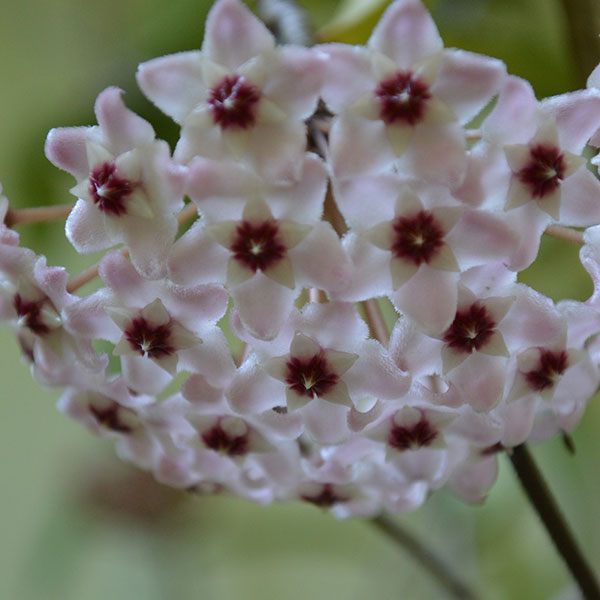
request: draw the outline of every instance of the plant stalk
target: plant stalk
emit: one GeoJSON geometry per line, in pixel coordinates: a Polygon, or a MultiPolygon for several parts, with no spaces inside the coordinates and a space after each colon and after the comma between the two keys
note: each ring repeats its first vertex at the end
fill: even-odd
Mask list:
{"type": "Polygon", "coordinates": [[[526,445],[523,444],[514,448],[509,455],[511,461],[523,488],[550,536],[557,550],[562,557],[582,592],[584,597],[588,600],[600,600],[600,587],[594,574],[577,544],[561,512],[526,445]]]}
{"type": "Polygon", "coordinates": [[[462,581],[456,576],[440,558],[391,518],[383,514],[371,520],[377,528],[403,548],[426,570],[432,575],[435,579],[451,596],[460,600],[475,600],[479,597],[462,581]]]}

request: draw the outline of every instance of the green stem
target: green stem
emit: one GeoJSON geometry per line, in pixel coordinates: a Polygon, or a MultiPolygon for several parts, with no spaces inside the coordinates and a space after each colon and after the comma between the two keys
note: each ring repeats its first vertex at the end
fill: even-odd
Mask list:
{"type": "Polygon", "coordinates": [[[562,514],[526,445],[523,444],[514,448],[510,454],[510,459],[520,481],[529,499],[543,523],[557,550],[564,560],[586,599],[591,600],[600,600],[600,587],[595,576],[578,546],[562,514]]]}
{"type": "Polygon", "coordinates": [[[371,520],[374,525],[403,548],[426,570],[434,577],[436,581],[454,597],[460,600],[474,600],[478,598],[474,592],[452,572],[442,560],[429,549],[392,519],[385,515],[381,515],[371,520]]]}

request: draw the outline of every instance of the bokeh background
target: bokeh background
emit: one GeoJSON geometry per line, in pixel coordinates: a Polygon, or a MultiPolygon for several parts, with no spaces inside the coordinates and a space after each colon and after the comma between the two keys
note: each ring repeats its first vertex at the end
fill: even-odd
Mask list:
{"type": "MultiPolygon", "coordinates": [[[[0,600],[190,599],[249,600],[401,598],[408,600],[444,598],[444,593],[405,551],[391,543],[367,521],[338,522],[315,507],[302,505],[256,506],[228,498],[198,498],[162,487],[118,460],[107,440],[99,440],[54,410],[59,391],[41,389],[31,378],[15,341],[6,329],[0,329],[0,374],[2,378],[0,436],[0,600]]],[[[201,0],[0,0],[0,180],[14,207],[70,202],[71,178],[51,166],[42,155],[45,136],[50,127],[94,124],[93,101],[107,85],[118,85],[126,91],[125,103],[154,123],[160,136],[173,140],[177,129],[142,97],[135,84],[135,65],[154,56],[199,47],[209,2],[201,0]]],[[[503,457],[499,479],[484,506],[468,506],[445,491],[434,495],[420,511],[398,518],[404,527],[423,539],[487,599],[576,598],[569,576],[518,486],[509,463],[503,457]]],[[[581,87],[598,56],[594,32],[600,32],[600,19],[579,0],[432,0],[427,3],[447,44],[496,56],[507,62],[509,72],[531,79],[539,98],[581,87]]],[[[560,439],[535,447],[533,451],[590,561],[600,572],[600,408],[595,398],[573,436],[577,454],[569,455],[560,439]]],[[[538,263],[521,278],[554,299],[589,297],[592,282],[577,262],[577,247],[545,238],[538,263]]],[[[303,0],[324,38],[363,43],[386,3],[373,0],[303,0]]],[[[66,264],[74,274],[89,263],[69,248],[60,224],[18,227],[24,243],[47,255],[50,264],[66,264]]]]}

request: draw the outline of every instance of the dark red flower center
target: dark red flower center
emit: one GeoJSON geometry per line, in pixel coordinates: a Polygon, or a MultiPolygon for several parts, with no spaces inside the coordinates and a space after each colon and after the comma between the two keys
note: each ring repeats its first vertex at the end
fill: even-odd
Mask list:
{"type": "Polygon", "coordinates": [[[224,78],[220,83],[210,90],[208,101],[215,123],[223,129],[230,128],[247,128],[253,126],[256,120],[257,106],[260,99],[260,91],[239,75],[232,75],[224,78]]]}
{"type": "Polygon", "coordinates": [[[271,219],[259,224],[252,224],[244,220],[236,227],[236,237],[230,249],[233,253],[233,257],[255,272],[259,270],[264,271],[275,264],[286,255],[286,248],[279,240],[277,223],[271,219]]]}
{"type": "Polygon", "coordinates": [[[469,307],[463,310],[458,311],[452,324],[446,332],[443,339],[452,348],[461,352],[471,353],[475,350],[478,350],[486,344],[491,338],[495,331],[496,323],[493,321],[485,307],[476,302],[469,307]]]}
{"type": "Polygon", "coordinates": [[[173,354],[176,350],[171,342],[171,329],[169,324],[157,325],[151,325],[145,318],[141,317],[134,318],[124,334],[132,349],[139,353],[140,355],[158,359],[173,354]]]}
{"type": "Polygon", "coordinates": [[[427,101],[432,97],[429,88],[420,78],[410,71],[399,71],[380,83],[375,92],[380,106],[380,117],[387,125],[400,122],[413,126],[423,119],[427,101]]]}
{"type": "Polygon", "coordinates": [[[112,400],[108,406],[98,407],[90,403],[89,410],[95,418],[99,425],[112,431],[127,434],[132,432],[134,428],[132,424],[123,419],[124,413],[129,413],[135,415],[134,411],[120,405],[112,400]]]}
{"type": "Polygon", "coordinates": [[[44,300],[38,301],[28,301],[22,298],[20,294],[16,293],[13,299],[13,306],[16,311],[22,325],[26,327],[35,334],[41,336],[50,333],[50,327],[43,322],[41,315],[41,308],[44,300]]]}
{"type": "Polygon", "coordinates": [[[325,358],[322,353],[319,353],[308,359],[300,359],[292,356],[287,363],[287,373],[286,382],[290,388],[300,395],[309,397],[320,396],[326,393],[340,380],[336,373],[332,372],[325,358]]]}
{"type": "Polygon", "coordinates": [[[328,508],[337,503],[346,502],[348,498],[337,494],[331,484],[323,484],[322,490],[318,494],[312,495],[301,495],[300,497],[304,500],[319,507],[328,508]]]}
{"type": "Polygon", "coordinates": [[[533,198],[542,198],[553,191],[560,185],[560,181],[564,178],[566,167],[564,156],[557,147],[539,144],[530,149],[530,162],[517,173],[519,180],[529,188],[533,198]]]}
{"type": "Polygon", "coordinates": [[[220,453],[226,454],[229,456],[240,456],[246,454],[248,450],[248,433],[238,436],[233,436],[229,434],[222,428],[220,424],[217,424],[201,435],[202,440],[208,448],[220,453]]]}
{"type": "Polygon", "coordinates": [[[430,212],[422,210],[412,217],[397,217],[393,223],[393,241],[391,249],[395,257],[411,261],[418,265],[429,262],[437,253],[444,243],[444,232],[430,212]]]}
{"type": "Polygon", "coordinates": [[[127,198],[138,185],[120,176],[114,163],[110,162],[106,162],[93,170],[89,180],[89,193],[94,203],[100,211],[112,216],[120,216],[127,213],[126,200],[127,198]]]}
{"type": "Polygon", "coordinates": [[[568,367],[568,356],[566,351],[555,352],[543,349],[540,354],[539,364],[537,368],[525,374],[525,377],[528,383],[534,390],[539,391],[552,387],[556,384],[558,379],[565,371],[568,367]]]}
{"type": "Polygon", "coordinates": [[[388,438],[388,444],[397,450],[401,451],[428,446],[437,438],[439,432],[430,424],[426,417],[422,414],[421,418],[418,422],[411,426],[399,426],[394,421],[388,438]]]}

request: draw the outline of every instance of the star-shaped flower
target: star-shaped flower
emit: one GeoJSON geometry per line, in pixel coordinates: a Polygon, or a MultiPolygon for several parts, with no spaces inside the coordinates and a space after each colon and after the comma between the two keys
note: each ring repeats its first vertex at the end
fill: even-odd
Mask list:
{"type": "Polygon", "coordinates": [[[360,172],[380,170],[391,163],[416,173],[425,178],[454,186],[460,183],[466,167],[465,140],[458,124],[465,124],[476,115],[499,89],[504,75],[504,67],[500,62],[462,51],[445,50],[437,29],[426,9],[418,0],[397,0],[386,10],[364,49],[338,44],[325,45],[320,48],[329,55],[328,68],[323,89],[323,98],[333,112],[342,115],[331,128],[331,152],[334,171],[341,178],[360,172]],[[404,158],[399,164],[396,158],[400,156],[404,158]]]}
{"type": "Polygon", "coordinates": [[[124,106],[119,88],[108,88],[99,95],[95,107],[99,126],[84,128],[55,128],[49,133],[46,143],[46,155],[53,164],[71,173],[79,183],[70,191],[79,199],[67,219],[66,228],[67,236],[78,252],[89,254],[106,249],[122,241],[128,248],[133,262],[140,271],[151,278],[160,278],[164,273],[166,253],[174,239],[177,228],[175,214],[183,205],[184,169],[172,162],[167,142],[157,140],[150,124],[124,106]]]}
{"type": "Polygon", "coordinates": [[[305,146],[305,126],[303,122],[314,111],[319,95],[323,58],[318,52],[298,47],[276,47],[272,33],[238,0],[219,0],[213,6],[207,18],[205,36],[201,51],[191,51],[155,59],[141,65],[138,72],[138,83],[146,95],[162,110],[182,126],[181,138],[176,149],[176,158],[187,163],[196,155],[220,159],[228,156],[248,162],[260,172],[275,180],[295,178],[305,146]]]}
{"type": "Polygon", "coordinates": [[[306,405],[314,398],[318,397],[332,403],[353,406],[345,383],[342,377],[351,367],[358,357],[357,355],[328,348],[323,348],[312,339],[298,332],[291,343],[289,355],[275,358],[270,360],[265,367],[270,375],[286,384],[286,400],[288,409],[293,411],[306,405]]]}

